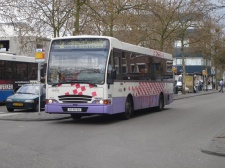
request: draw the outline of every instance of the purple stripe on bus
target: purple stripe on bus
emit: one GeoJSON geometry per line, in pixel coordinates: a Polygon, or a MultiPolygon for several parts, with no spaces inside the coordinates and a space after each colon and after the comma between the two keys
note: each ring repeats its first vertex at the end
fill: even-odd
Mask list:
{"type": "MultiPolygon", "coordinates": [[[[102,114],[114,114],[122,112],[126,111],[125,110],[125,106],[126,98],[124,97],[116,97],[118,98],[113,98],[113,104],[111,105],[105,105],[105,106],[93,104],[76,104],[76,106],[74,106],[71,104],[47,104],[45,107],[45,111],[48,113],[68,114],[75,113],[80,114],[78,113],[102,114]],[[88,107],[87,111],[85,112],[64,112],[62,108],[63,107],[74,107],[72,108],[81,107],[88,107]]],[[[145,96],[133,97],[134,106],[134,110],[136,110],[146,108],[154,107],[158,106],[159,96],[160,95],[153,95],[151,96],[145,96]]],[[[166,105],[171,103],[172,101],[173,103],[173,95],[172,93],[170,94],[165,94],[164,97],[164,104],[166,105]]]]}

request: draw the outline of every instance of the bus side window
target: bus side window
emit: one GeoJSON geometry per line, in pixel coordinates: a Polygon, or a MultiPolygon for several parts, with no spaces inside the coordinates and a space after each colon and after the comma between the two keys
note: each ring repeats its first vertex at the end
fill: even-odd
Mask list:
{"type": "Polygon", "coordinates": [[[120,80],[121,78],[122,80],[122,70],[121,63],[122,51],[120,50],[115,50],[114,48],[113,53],[114,66],[116,70],[116,79],[120,80]]]}

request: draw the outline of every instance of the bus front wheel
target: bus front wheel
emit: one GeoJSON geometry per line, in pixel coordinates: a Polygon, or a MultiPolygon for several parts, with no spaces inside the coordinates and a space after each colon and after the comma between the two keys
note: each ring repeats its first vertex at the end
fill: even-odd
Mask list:
{"type": "Polygon", "coordinates": [[[125,120],[126,120],[132,117],[133,113],[133,109],[134,111],[133,106],[133,102],[131,97],[127,97],[127,99],[125,105],[125,112],[121,114],[121,118],[125,120]]]}

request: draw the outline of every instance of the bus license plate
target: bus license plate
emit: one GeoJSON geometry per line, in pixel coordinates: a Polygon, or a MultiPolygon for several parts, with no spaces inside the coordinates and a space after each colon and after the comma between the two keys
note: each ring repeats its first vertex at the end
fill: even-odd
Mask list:
{"type": "Polygon", "coordinates": [[[83,110],[80,108],[67,108],[67,111],[76,112],[81,112],[83,110]]]}

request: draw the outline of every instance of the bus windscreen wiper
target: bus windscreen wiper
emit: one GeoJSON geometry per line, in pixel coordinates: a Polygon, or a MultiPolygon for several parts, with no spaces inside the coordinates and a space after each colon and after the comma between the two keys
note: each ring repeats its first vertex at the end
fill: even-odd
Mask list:
{"type": "Polygon", "coordinates": [[[96,87],[98,86],[94,83],[87,80],[75,80],[77,81],[72,80],[70,81],[66,81],[69,83],[79,83],[90,84],[96,87]]]}
{"type": "Polygon", "coordinates": [[[52,87],[62,84],[66,84],[68,82],[62,81],[64,82],[60,82],[54,83],[53,82],[52,87]]]}
{"type": "Polygon", "coordinates": [[[96,87],[98,86],[94,83],[89,81],[83,80],[70,80],[68,81],[64,81],[56,83],[53,83],[52,85],[53,87],[58,85],[61,84],[66,84],[75,83],[79,83],[90,84],[96,87]]]}

